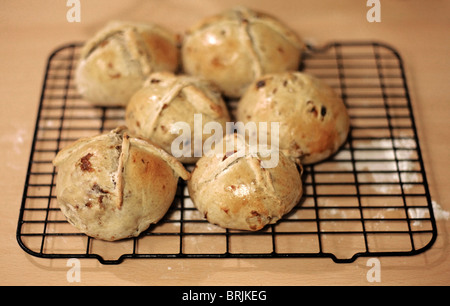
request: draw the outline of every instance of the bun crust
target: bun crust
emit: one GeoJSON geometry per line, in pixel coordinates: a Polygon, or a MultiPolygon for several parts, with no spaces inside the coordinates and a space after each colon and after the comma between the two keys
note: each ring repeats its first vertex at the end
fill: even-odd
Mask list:
{"type": "Polygon", "coordinates": [[[58,205],[68,221],[82,232],[92,237],[103,240],[112,241],[137,236],[148,228],[150,224],[158,222],[166,213],[174,199],[179,177],[188,180],[190,175],[177,160],[158,147],[146,141],[129,135],[126,129],[121,127],[102,135],[81,139],[60,151],[54,159],[53,164],[58,167],[56,191],[58,205]]]}
{"type": "Polygon", "coordinates": [[[256,78],[266,73],[296,70],[299,65],[304,44],[300,38],[290,29],[274,17],[242,7],[237,7],[217,15],[206,18],[188,30],[184,38],[181,51],[184,71],[188,74],[201,76],[211,81],[217,85],[225,96],[236,98],[241,96],[249,84],[256,78]]]}
{"type": "MultiPolygon", "coordinates": [[[[222,131],[226,132],[226,123],[231,120],[226,105],[216,87],[209,82],[197,77],[181,75],[175,75],[171,73],[163,72],[152,74],[140,90],[134,94],[127,106],[125,118],[127,126],[135,133],[156,143],[171,154],[171,146],[174,140],[179,137],[178,133],[172,133],[176,122],[184,122],[189,125],[191,142],[182,144],[190,147],[190,156],[181,156],[177,159],[184,163],[193,163],[197,161],[200,154],[194,154],[194,132],[200,128],[202,132],[205,125],[210,122],[218,122],[222,127],[222,131]],[[194,119],[195,114],[201,114],[201,126],[195,126],[194,119]]],[[[211,135],[202,133],[202,144],[211,135]]]]}
{"type": "Polygon", "coordinates": [[[264,159],[257,153],[250,153],[250,148],[241,137],[235,134],[226,136],[213,151],[209,152],[198,161],[190,179],[188,183],[189,194],[194,204],[210,223],[216,224],[224,228],[254,231],[262,229],[265,225],[275,223],[297,205],[302,195],[302,187],[301,174],[294,163],[280,152],[277,167],[265,168],[261,166],[264,159]],[[234,141],[235,150],[226,153],[225,143],[234,141]]]}
{"type": "MultiPolygon", "coordinates": [[[[254,81],[238,103],[237,120],[244,122],[280,122],[279,148],[288,156],[294,159],[300,159],[302,164],[312,164],[328,158],[338,150],[346,140],[349,130],[349,117],[345,106],[342,100],[331,87],[316,77],[300,72],[284,72],[286,73],[270,74],[261,77],[254,81]]],[[[268,137],[270,138],[270,128],[268,137]]]]}
{"type": "Polygon", "coordinates": [[[176,71],[179,67],[179,43],[176,35],[157,25],[114,21],[108,24],[102,29],[83,46],[76,72],[76,81],[78,90],[83,97],[95,105],[104,106],[125,106],[134,92],[140,88],[149,74],[158,71],[176,71]]]}

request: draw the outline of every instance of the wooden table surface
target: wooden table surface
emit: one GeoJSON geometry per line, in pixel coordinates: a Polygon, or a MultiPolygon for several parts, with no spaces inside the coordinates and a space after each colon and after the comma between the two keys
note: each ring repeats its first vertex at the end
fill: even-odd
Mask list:
{"type": "Polygon", "coordinates": [[[432,248],[423,254],[407,257],[380,257],[381,282],[368,282],[368,258],[360,258],[349,264],[337,264],[329,259],[159,259],[127,260],[117,266],[105,266],[94,260],[81,260],[81,282],[69,283],[67,277],[67,259],[44,259],[27,255],[16,242],[16,229],[45,66],[49,54],[57,47],[69,42],[84,41],[106,22],[115,19],[155,22],[180,32],[201,18],[238,4],[270,12],[282,19],[310,43],[319,44],[334,40],[377,40],[394,46],[403,57],[421,147],[432,199],[446,212],[450,211],[450,139],[449,62],[450,44],[449,38],[450,20],[448,16],[450,5],[448,0],[426,1],[381,1],[381,22],[368,23],[366,1],[249,0],[245,1],[189,0],[139,1],[81,0],[81,22],[67,22],[66,14],[69,9],[65,1],[0,1],[0,98],[0,138],[1,152],[0,178],[2,187],[0,223],[0,284],[5,285],[268,285],[450,285],[450,260],[449,255],[450,221],[443,218],[437,219],[438,237],[432,248]]]}

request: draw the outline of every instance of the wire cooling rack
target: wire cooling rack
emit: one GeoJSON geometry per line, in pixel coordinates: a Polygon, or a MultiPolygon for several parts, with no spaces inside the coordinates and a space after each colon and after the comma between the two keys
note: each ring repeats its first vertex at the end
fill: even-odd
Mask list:
{"type": "MultiPolygon", "coordinates": [[[[349,263],[361,256],[404,256],[418,254],[430,248],[436,239],[437,231],[406,81],[403,64],[398,52],[386,45],[374,42],[335,42],[319,48],[309,47],[300,69],[315,75],[334,87],[346,103],[351,119],[351,129],[347,143],[337,154],[328,160],[304,169],[304,195],[300,203],[282,220],[256,233],[223,229],[208,223],[193,205],[184,182],[180,182],[174,203],[164,219],[136,238],[115,242],[104,242],[82,235],[66,221],[56,204],[55,191],[56,171],[51,161],[60,149],[79,138],[108,131],[123,123],[124,110],[120,108],[93,107],[78,95],[73,77],[82,44],[72,44],[61,47],[50,55],[46,69],[18,223],[17,238],[20,245],[27,253],[44,258],[97,258],[102,264],[118,264],[127,258],[261,258],[328,257],[338,263],[349,263]]],[[[228,101],[231,114],[236,110],[236,101],[228,101]]]]}

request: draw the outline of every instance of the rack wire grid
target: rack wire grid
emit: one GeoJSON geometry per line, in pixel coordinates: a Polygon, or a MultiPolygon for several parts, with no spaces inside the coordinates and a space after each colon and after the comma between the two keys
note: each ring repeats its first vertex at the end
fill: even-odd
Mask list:
{"type": "MultiPolygon", "coordinates": [[[[338,263],[349,263],[362,256],[407,256],[421,253],[430,248],[436,239],[437,231],[401,57],[397,51],[388,45],[370,42],[334,42],[319,48],[309,47],[299,68],[324,80],[342,96],[351,118],[351,128],[347,142],[337,154],[322,163],[304,167],[304,196],[298,205],[280,221],[257,232],[250,232],[224,229],[207,222],[194,206],[188,194],[185,182],[181,181],[173,204],[164,219],[137,237],[116,242],[105,242],[91,238],[79,232],[67,222],[57,206],[55,194],[56,171],[51,161],[60,149],[79,138],[106,132],[124,123],[124,109],[93,106],[81,98],[77,92],[73,77],[82,44],[76,43],[63,46],[50,55],[46,69],[18,223],[17,239],[21,247],[29,254],[44,258],[96,258],[103,264],[118,264],[129,258],[276,258],[327,257],[338,263]]],[[[233,115],[237,101],[227,101],[233,115]]]]}

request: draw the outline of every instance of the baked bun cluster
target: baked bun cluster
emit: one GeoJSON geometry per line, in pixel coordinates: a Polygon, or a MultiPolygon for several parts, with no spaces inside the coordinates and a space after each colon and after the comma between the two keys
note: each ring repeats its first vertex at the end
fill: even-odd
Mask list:
{"type": "Polygon", "coordinates": [[[330,87],[318,78],[298,71],[306,45],[295,32],[275,17],[243,7],[237,7],[201,20],[182,35],[178,35],[157,25],[126,22],[111,22],[87,42],[82,50],[75,78],[80,95],[95,106],[125,108],[125,127],[120,127],[108,133],[79,140],[59,152],[54,160],[54,165],[58,167],[57,188],[57,201],[68,221],[89,236],[110,241],[137,236],[164,216],[173,201],[179,178],[186,180],[190,196],[194,204],[209,222],[231,229],[255,231],[278,221],[297,205],[302,196],[302,165],[317,163],[333,155],[345,141],[349,130],[349,118],[343,101],[330,87]],[[235,121],[245,124],[266,124],[268,131],[253,130],[253,134],[268,139],[267,147],[227,128],[227,124],[235,121]],[[210,134],[205,135],[204,128],[212,123],[221,130],[219,142],[214,141],[208,150],[197,153],[191,142],[201,132],[199,140],[202,150],[210,134]],[[190,128],[189,138],[179,143],[188,155],[173,154],[174,143],[181,138],[179,122],[190,128]],[[232,117],[226,101],[237,100],[236,118],[232,117]],[[272,137],[271,123],[277,123],[280,129],[275,141],[272,137]],[[268,153],[277,156],[277,164],[267,167],[268,153]],[[195,166],[191,173],[186,169],[189,164],[195,166]],[[201,125],[195,120],[196,116],[201,118],[201,125]]]}

